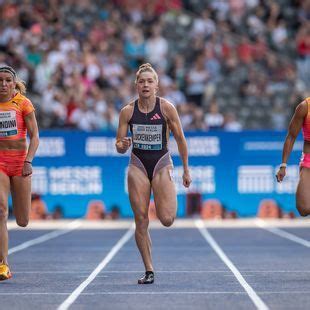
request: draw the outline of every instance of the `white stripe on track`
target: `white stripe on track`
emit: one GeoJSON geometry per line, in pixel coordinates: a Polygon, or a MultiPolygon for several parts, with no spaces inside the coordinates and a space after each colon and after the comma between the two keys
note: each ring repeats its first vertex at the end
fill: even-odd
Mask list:
{"type": "Polygon", "coordinates": [[[58,308],[58,310],[65,310],[69,308],[84,290],[96,277],[105,267],[113,258],[119,251],[130,239],[134,233],[134,225],[132,225],[132,226],[113,247],[110,251],[105,257],[93,271],[84,282],[81,283],[70,295],[58,308]]]}
{"type": "MultiPolygon", "coordinates": [[[[191,291],[193,292],[187,291],[161,291],[163,292],[141,291],[132,292],[124,291],[125,292],[119,291],[121,292],[93,292],[81,293],[81,296],[88,296],[111,295],[171,295],[196,295],[223,295],[227,294],[232,295],[230,294],[237,295],[243,295],[248,294],[244,291],[240,292],[232,291],[191,291]]],[[[13,296],[18,295],[16,296],[23,295],[27,296],[34,295],[51,295],[49,296],[58,295],[67,295],[71,293],[61,292],[27,292],[21,293],[15,292],[9,292],[1,293],[0,291],[0,296],[8,296],[12,295],[13,296]]],[[[283,294],[287,295],[304,294],[310,295],[310,291],[259,291],[260,294],[269,295],[283,294]]]]}
{"type": "Polygon", "coordinates": [[[263,310],[267,310],[269,309],[265,303],[263,301],[246,281],[238,270],[231,261],[226,255],[211,235],[206,229],[202,220],[196,220],[195,223],[198,229],[202,235],[209,244],[221,259],[227,266],[232,272],[238,281],[247,293],[250,298],[257,308],[258,309],[263,310]]]}
{"type": "MultiPolygon", "coordinates": [[[[178,274],[187,273],[200,273],[198,274],[205,273],[230,273],[230,271],[226,270],[212,270],[206,271],[208,270],[194,271],[188,270],[184,271],[178,270],[179,271],[169,270],[156,270],[156,274],[161,273],[169,274],[170,273],[180,273],[178,274]]],[[[304,270],[241,270],[242,272],[247,274],[258,273],[260,274],[265,273],[310,273],[310,271],[304,270]]],[[[39,270],[32,271],[26,270],[28,271],[15,271],[14,269],[14,274],[19,274],[17,273],[26,274],[75,274],[78,272],[76,271],[37,271],[39,270]]],[[[110,271],[112,270],[107,270],[102,272],[102,274],[111,274],[115,273],[117,274],[122,273],[126,274],[127,273],[138,273],[142,271],[140,270],[116,270],[110,271]]],[[[87,271],[83,271],[78,273],[84,274],[85,277],[90,272],[92,271],[87,271]]]]}
{"type": "Polygon", "coordinates": [[[257,226],[270,232],[281,237],[302,245],[309,248],[310,247],[310,243],[309,241],[299,237],[295,235],[280,229],[275,227],[268,227],[268,225],[265,221],[261,219],[257,219],[257,220],[255,223],[257,226]]]}
{"type": "Polygon", "coordinates": [[[67,226],[69,228],[65,228],[61,230],[51,231],[53,232],[48,233],[36,238],[27,241],[21,244],[9,249],[8,252],[9,255],[20,251],[30,247],[34,245],[36,245],[52,239],[70,232],[73,230],[77,229],[81,224],[81,220],[78,219],[69,223],[67,226]]]}

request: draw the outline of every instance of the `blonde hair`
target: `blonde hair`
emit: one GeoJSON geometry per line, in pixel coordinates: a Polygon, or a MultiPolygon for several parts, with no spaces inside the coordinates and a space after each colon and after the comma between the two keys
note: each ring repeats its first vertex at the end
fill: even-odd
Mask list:
{"type": "Polygon", "coordinates": [[[25,95],[26,93],[26,83],[22,80],[18,78],[16,78],[16,84],[15,88],[20,94],[25,95]]]}
{"type": "Polygon", "coordinates": [[[0,72],[5,72],[11,74],[16,84],[15,89],[20,93],[23,95],[26,94],[26,84],[23,80],[19,79],[17,75],[15,70],[11,67],[6,65],[0,67],[0,72]]]}
{"type": "Polygon", "coordinates": [[[140,75],[141,75],[141,73],[145,72],[149,72],[153,73],[154,76],[157,83],[159,82],[158,76],[157,73],[150,63],[146,63],[141,65],[140,66],[137,72],[136,73],[136,77],[135,82],[136,84],[138,80],[140,75]]]}

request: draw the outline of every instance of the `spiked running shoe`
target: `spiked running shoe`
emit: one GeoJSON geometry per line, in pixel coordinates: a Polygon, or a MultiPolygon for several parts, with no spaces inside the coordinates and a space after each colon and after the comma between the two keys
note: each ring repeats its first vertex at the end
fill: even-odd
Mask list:
{"type": "Polygon", "coordinates": [[[11,278],[12,276],[11,272],[9,268],[6,264],[1,263],[0,266],[0,281],[7,280],[11,278]]]}
{"type": "Polygon", "coordinates": [[[154,281],[154,272],[152,271],[146,271],[144,277],[143,277],[138,280],[138,284],[152,284],[154,281]]]}

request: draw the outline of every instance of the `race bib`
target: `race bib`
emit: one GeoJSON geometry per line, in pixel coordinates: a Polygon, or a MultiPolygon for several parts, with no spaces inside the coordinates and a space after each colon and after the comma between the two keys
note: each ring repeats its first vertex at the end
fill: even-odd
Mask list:
{"type": "Polygon", "coordinates": [[[16,111],[1,111],[0,114],[0,136],[12,136],[17,134],[17,128],[16,111]]]}
{"type": "Polygon", "coordinates": [[[162,148],[162,125],[143,125],[133,124],[133,147],[137,149],[146,150],[161,150],[162,148]]]}

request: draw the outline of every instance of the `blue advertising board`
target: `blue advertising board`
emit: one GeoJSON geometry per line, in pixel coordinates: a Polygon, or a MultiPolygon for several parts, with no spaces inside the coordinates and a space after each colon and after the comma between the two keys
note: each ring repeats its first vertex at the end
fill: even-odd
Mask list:
{"type": "MultiPolygon", "coordinates": [[[[282,147],[286,132],[255,131],[233,133],[229,132],[209,132],[189,132],[185,133],[188,145],[190,168],[193,182],[189,190],[182,187],[182,164],[178,154],[176,142],[172,138],[169,144],[175,168],[174,175],[178,196],[178,216],[183,217],[186,213],[186,194],[190,192],[200,192],[204,200],[211,198],[216,198],[220,200],[226,209],[237,212],[238,216],[243,217],[256,215],[259,202],[265,198],[271,198],[276,200],[284,210],[289,211],[295,210],[295,200],[294,195],[298,181],[299,169],[298,165],[303,143],[300,136],[296,142],[289,161],[287,172],[287,177],[283,183],[276,183],[275,174],[280,163],[282,147]]],[[[120,207],[122,217],[131,217],[132,213],[128,197],[126,176],[129,158],[129,154],[118,154],[115,149],[115,133],[68,131],[41,131],[40,136],[40,146],[33,163],[34,169],[32,184],[33,193],[41,194],[51,213],[56,206],[62,206],[65,217],[80,217],[85,215],[89,201],[94,200],[102,200],[109,211],[114,205],[120,207]]]]}

